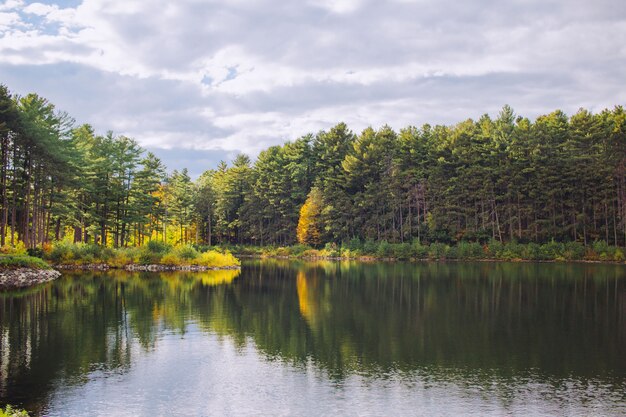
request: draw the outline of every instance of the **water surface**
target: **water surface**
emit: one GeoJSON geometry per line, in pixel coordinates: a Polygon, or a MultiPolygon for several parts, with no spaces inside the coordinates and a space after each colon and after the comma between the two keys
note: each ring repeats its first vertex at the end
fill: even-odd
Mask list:
{"type": "Polygon", "coordinates": [[[625,415],[626,407],[626,268],[618,265],[503,263],[384,263],[310,262],[265,260],[245,262],[242,271],[216,271],[205,273],[68,273],[58,281],[21,292],[0,293],[0,402],[23,406],[35,415],[58,416],[348,415],[547,415],[625,415]]]}

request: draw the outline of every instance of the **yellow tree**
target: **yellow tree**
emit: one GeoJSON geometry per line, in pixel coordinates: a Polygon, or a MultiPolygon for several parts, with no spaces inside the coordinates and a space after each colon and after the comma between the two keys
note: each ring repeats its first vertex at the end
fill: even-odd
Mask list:
{"type": "Polygon", "coordinates": [[[317,187],[311,188],[311,190],[305,202],[300,210],[300,216],[297,228],[297,238],[299,242],[303,244],[318,245],[322,243],[321,223],[322,201],[322,193],[317,187]]]}

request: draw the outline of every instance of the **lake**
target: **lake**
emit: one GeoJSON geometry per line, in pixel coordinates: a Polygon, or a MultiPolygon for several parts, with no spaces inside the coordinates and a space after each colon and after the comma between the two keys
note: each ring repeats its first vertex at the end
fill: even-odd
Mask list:
{"type": "Polygon", "coordinates": [[[626,415],[626,267],[620,265],[468,262],[436,263],[368,263],[319,261],[245,260],[241,271],[214,271],[203,273],[131,273],[116,271],[105,273],[66,273],[58,281],[19,292],[0,293],[0,404],[9,403],[23,407],[36,416],[186,416],[251,415],[286,416],[495,415],[626,415]]]}

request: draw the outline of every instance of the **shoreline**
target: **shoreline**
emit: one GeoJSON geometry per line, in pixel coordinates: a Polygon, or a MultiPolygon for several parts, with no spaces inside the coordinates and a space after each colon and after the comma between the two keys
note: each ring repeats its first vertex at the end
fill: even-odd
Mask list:
{"type": "Polygon", "coordinates": [[[52,281],[58,278],[62,275],[59,271],[52,269],[42,269],[23,267],[18,268],[8,268],[0,270],[0,291],[8,291],[30,287],[52,281]]]}
{"type": "Polygon", "coordinates": [[[97,263],[93,264],[67,264],[53,265],[52,267],[58,270],[82,270],[97,271],[120,270],[131,272],[141,271],[154,272],[179,271],[202,272],[216,270],[234,270],[242,268],[237,265],[218,267],[211,267],[207,266],[190,264],[191,265],[177,265],[155,264],[142,265],[138,264],[129,264],[121,266],[107,264],[105,263],[97,263]]]}
{"type": "Polygon", "coordinates": [[[251,259],[269,259],[292,260],[315,261],[347,261],[370,262],[401,262],[418,263],[441,262],[474,262],[497,263],[507,262],[514,263],[558,263],[562,264],[569,263],[594,264],[626,265],[626,261],[602,260],[580,259],[576,260],[572,259],[550,259],[546,260],[520,259],[479,258],[466,258],[462,259],[440,258],[414,258],[402,259],[391,257],[385,257],[381,258],[369,256],[349,257],[315,256],[279,255],[235,254],[238,258],[251,259]]]}
{"type": "Polygon", "coordinates": [[[98,271],[103,272],[111,270],[123,270],[129,272],[171,272],[176,271],[197,272],[201,272],[221,270],[237,270],[242,268],[238,265],[219,267],[212,267],[197,265],[163,265],[159,264],[143,265],[132,264],[121,266],[114,266],[107,264],[86,264],[80,265],[62,264],[60,265],[52,265],[50,269],[46,269],[31,267],[5,268],[0,269],[0,291],[9,291],[32,287],[52,281],[61,277],[63,271],[98,271]]]}

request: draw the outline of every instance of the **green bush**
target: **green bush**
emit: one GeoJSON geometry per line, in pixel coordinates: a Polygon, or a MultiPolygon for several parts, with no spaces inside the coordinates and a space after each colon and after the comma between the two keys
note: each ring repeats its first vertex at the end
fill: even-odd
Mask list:
{"type": "Polygon", "coordinates": [[[563,255],[564,251],[564,246],[562,243],[556,242],[553,240],[550,242],[542,245],[541,248],[542,255],[542,259],[547,260],[561,260],[565,259],[563,255]]]}
{"type": "Polygon", "coordinates": [[[412,252],[412,256],[417,259],[427,259],[429,255],[429,246],[425,245],[423,245],[418,241],[420,240],[416,240],[412,243],[411,248],[412,252]]]}
{"type": "Polygon", "coordinates": [[[406,243],[400,243],[402,244],[397,244],[393,245],[393,257],[402,260],[410,259],[412,256],[412,249],[410,244],[406,243]]]}
{"type": "Polygon", "coordinates": [[[43,259],[44,255],[44,252],[42,248],[38,247],[34,248],[28,248],[27,251],[28,256],[35,257],[43,259]]]}
{"type": "Polygon", "coordinates": [[[490,258],[497,259],[501,258],[504,249],[504,245],[499,241],[495,239],[491,239],[488,243],[487,248],[487,253],[490,258]]]}
{"type": "Polygon", "coordinates": [[[322,256],[329,257],[336,257],[340,256],[340,251],[337,245],[334,243],[329,242],[328,244],[327,242],[322,252],[322,256]]]}
{"type": "Polygon", "coordinates": [[[458,248],[458,246],[450,246],[446,248],[443,258],[448,259],[459,259],[458,248]]]}
{"type": "Polygon", "coordinates": [[[446,244],[437,242],[436,243],[432,243],[429,247],[428,256],[432,259],[445,259],[448,250],[448,246],[446,244]]]}
{"type": "Polygon", "coordinates": [[[152,240],[147,243],[145,247],[147,251],[153,254],[163,255],[163,254],[167,253],[172,250],[172,246],[164,242],[153,240],[152,240]]]}
{"type": "Polygon", "coordinates": [[[22,267],[26,268],[45,269],[50,269],[50,267],[45,261],[40,258],[28,256],[29,255],[0,255],[0,268],[18,268],[22,267]]]}
{"type": "Polygon", "coordinates": [[[48,259],[56,263],[65,263],[73,260],[73,251],[70,244],[63,242],[58,242],[54,244],[50,252],[47,256],[48,259]]]}
{"type": "Polygon", "coordinates": [[[583,244],[579,242],[567,242],[564,247],[563,257],[568,260],[579,260],[584,259],[585,253],[585,248],[583,244]]]}
{"type": "Polygon", "coordinates": [[[373,240],[369,239],[364,242],[363,247],[363,251],[365,255],[371,256],[375,256],[378,248],[378,243],[373,240]]]}
{"type": "Polygon", "coordinates": [[[174,254],[181,259],[186,260],[191,260],[196,259],[199,255],[198,251],[191,245],[182,245],[174,248],[174,254]]]}
{"type": "Polygon", "coordinates": [[[361,242],[359,238],[353,238],[348,242],[347,247],[351,252],[359,251],[363,249],[362,243],[361,242]]]}
{"type": "Polygon", "coordinates": [[[393,254],[392,247],[386,240],[382,240],[378,245],[377,249],[376,250],[376,256],[380,258],[384,258],[391,257],[393,254]]]}
{"type": "Polygon", "coordinates": [[[457,253],[459,259],[478,259],[483,257],[484,255],[482,246],[476,242],[459,242],[457,246],[457,253]]]}
{"type": "Polygon", "coordinates": [[[0,408],[0,417],[29,417],[29,414],[24,410],[20,410],[12,408],[10,405],[6,405],[4,409],[0,408]]]}

